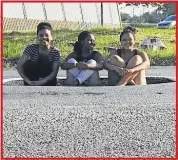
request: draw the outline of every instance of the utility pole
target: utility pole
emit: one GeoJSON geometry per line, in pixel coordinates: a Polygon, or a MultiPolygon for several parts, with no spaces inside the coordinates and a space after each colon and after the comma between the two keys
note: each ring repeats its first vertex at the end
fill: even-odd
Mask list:
{"type": "Polygon", "coordinates": [[[64,5],[65,4],[61,3],[61,6],[64,19],[65,23],[67,21],[66,16],[64,5]]]}
{"type": "Polygon", "coordinates": [[[22,3],[22,8],[25,21],[26,19],[27,21],[27,15],[25,5],[26,4],[22,3]]]}
{"type": "Polygon", "coordinates": [[[64,5],[65,4],[61,3],[61,6],[64,20],[64,27],[67,28],[66,25],[67,27],[67,22],[65,10],[64,5]]]}
{"type": "Polygon", "coordinates": [[[24,19],[24,21],[22,20],[23,25],[22,26],[23,30],[26,29],[24,30],[28,29],[27,19],[27,15],[26,8],[24,3],[22,3],[22,7],[24,19]],[[26,23],[23,23],[24,22],[26,23]]]}
{"type": "Polygon", "coordinates": [[[82,27],[85,26],[84,15],[83,16],[83,11],[81,3],[79,3],[80,12],[82,17],[82,27]]]}
{"type": "Polygon", "coordinates": [[[117,9],[119,20],[119,27],[123,27],[122,26],[121,13],[119,8],[119,4],[117,3],[116,2],[117,9]]]}
{"type": "Polygon", "coordinates": [[[101,24],[103,27],[103,3],[101,1],[101,24]]]}
{"type": "Polygon", "coordinates": [[[42,3],[42,5],[44,16],[46,22],[47,20],[47,15],[46,8],[44,3],[42,3]]]}

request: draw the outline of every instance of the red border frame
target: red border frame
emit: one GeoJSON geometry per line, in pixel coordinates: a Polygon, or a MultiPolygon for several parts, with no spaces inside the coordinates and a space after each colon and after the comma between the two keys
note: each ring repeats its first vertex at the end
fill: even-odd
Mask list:
{"type": "MultiPolygon", "coordinates": [[[[177,144],[178,140],[178,126],[177,128],[178,124],[178,120],[177,122],[178,117],[177,110],[178,109],[177,106],[178,95],[177,94],[177,87],[178,83],[176,80],[176,113],[175,111],[176,117],[176,127],[175,125],[176,129],[176,158],[178,158],[178,142],[177,144]]],[[[177,44],[176,46],[176,79],[178,75],[178,68],[177,64],[178,56],[177,51],[178,53],[178,46],[177,44]]],[[[176,45],[177,43],[178,41],[177,42],[178,32],[178,26],[176,23],[176,45]]],[[[176,6],[176,15],[178,13],[178,5],[177,7],[178,3],[177,1],[176,6]]],[[[178,17],[176,16],[176,22],[178,22],[178,17]]]]}
{"type": "Polygon", "coordinates": [[[8,2],[11,3],[25,2],[29,2],[32,3],[30,2],[43,3],[41,2],[45,3],[44,2],[48,3],[55,2],[66,2],[64,3],[68,2],[70,3],[75,2],[73,3],[77,2],[75,3],[86,2],[99,2],[97,3],[104,2],[108,2],[106,3],[114,2],[112,3],[116,2],[114,3],[119,2],[132,2],[130,3],[135,2],[141,3],[144,2],[142,3],[146,2],[148,3],[153,2],[151,3],[156,2],[164,3],[168,2],[166,3],[174,2],[178,2],[178,1],[172,0],[148,0],[150,1],[146,0],[139,0],[141,1],[136,0],[132,1],[133,0],[117,0],[119,1],[113,0],[99,0],[101,1],[93,0],[79,0],[81,1],[73,0],[50,0],[52,1],[48,0],[42,0],[44,1],[36,0],[13,0],[15,1],[11,0],[3,0],[0,2],[5,3],[3,2],[8,3],[8,2]]]}
{"type": "MultiPolygon", "coordinates": [[[[3,32],[2,34],[3,28],[3,7],[2,2],[0,8],[1,14],[1,18],[0,25],[1,23],[0,32],[1,36],[0,41],[1,46],[0,44],[1,53],[0,57],[1,73],[1,82],[0,80],[1,86],[1,90],[0,88],[1,94],[1,99],[0,97],[1,105],[1,115],[0,113],[1,117],[0,116],[1,120],[1,126],[0,124],[1,129],[0,130],[1,136],[0,141],[1,139],[1,146],[4,146],[3,145],[3,46],[2,48],[3,44],[3,32]]],[[[3,154],[3,150],[1,148],[0,152],[1,156],[1,159],[3,159],[2,156],[3,158],[2,152],[3,154]]],[[[4,147],[2,147],[0,147],[2,148],[4,147]]]]}
{"type": "MultiPolygon", "coordinates": [[[[1,105],[1,112],[0,116],[1,122],[0,126],[1,128],[0,132],[1,134],[0,142],[1,140],[0,155],[1,153],[0,159],[5,160],[11,160],[15,159],[15,160],[19,159],[20,160],[24,159],[35,160],[39,160],[46,159],[44,160],[55,159],[60,159],[67,160],[72,159],[70,160],[78,159],[82,159],[95,160],[93,159],[105,160],[109,159],[116,160],[116,159],[123,160],[132,160],[136,159],[145,160],[178,160],[178,142],[177,144],[178,136],[178,129],[177,124],[178,126],[178,122],[177,120],[178,116],[177,112],[176,113],[176,157],[174,158],[103,158],[105,157],[97,158],[77,158],[79,157],[73,158],[4,158],[3,155],[3,113],[3,3],[18,3],[23,2],[30,3],[35,2],[39,3],[46,2],[51,3],[58,2],[73,3],[84,2],[82,3],[89,2],[99,2],[97,3],[104,2],[133,2],[132,0],[122,0],[116,1],[110,0],[112,1],[106,0],[99,0],[101,1],[93,0],[83,0],[79,1],[73,0],[51,0],[53,1],[47,0],[40,1],[30,0],[14,0],[16,1],[10,0],[3,0],[1,1],[0,2],[1,16],[0,25],[1,23],[0,33],[1,37],[0,41],[1,47],[0,45],[1,53],[0,58],[1,72],[1,76],[0,80],[1,86],[0,90],[1,94],[1,99],[0,97],[1,105]]],[[[167,3],[176,2],[176,13],[177,15],[178,6],[177,8],[178,2],[178,1],[175,1],[171,0],[168,2],[168,0],[160,0],[162,1],[156,0],[158,1],[152,0],[148,0],[150,1],[144,0],[140,0],[142,1],[133,1],[136,2],[152,2],[158,2],[163,3],[167,2],[167,3]]],[[[178,31],[178,25],[176,25],[176,45],[177,43],[177,39],[178,35],[177,29],[178,31]]],[[[178,55],[177,53],[178,49],[178,45],[177,45],[176,46],[176,62],[178,59],[178,55]]],[[[176,78],[178,74],[178,70],[177,61],[176,63],[176,78]]],[[[176,111],[177,111],[177,98],[178,100],[177,91],[176,93],[176,111]]],[[[177,86],[178,82],[176,80],[176,92],[177,90],[177,86]]],[[[176,16],[176,20],[178,23],[178,16],[176,16]]]]}

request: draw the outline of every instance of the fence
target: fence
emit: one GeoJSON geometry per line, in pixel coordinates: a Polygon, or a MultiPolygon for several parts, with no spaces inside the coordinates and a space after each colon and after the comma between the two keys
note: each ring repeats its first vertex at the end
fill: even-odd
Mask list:
{"type": "MultiPolygon", "coordinates": [[[[150,8],[139,7],[135,8],[129,8],[123,4],[117,3],[3,3],[3,45],[4,49],[3,52],[4,57],[8,59],[13,58],[19,57],[24,49],[28,44],[36,43],[36,27],[39,22],[43,21],[47,21],[51,23],[54,30],[53,35],[53,40],[52,44],[56,47],[60,49],[62,58],[66,57],[73,49],[73,47],[68,45],[69,44],[76,41],[78,35],[82,29],[90,29],[94,27],[105,26],[113,27],[118,28],[113,30],[102,28],[92,30],[92,32],[96,38],[96,49],[104,55],[108,55],[108,51],[103,48],[108,47],[119,47],[119,37],[118,35],[122,28],[118,29],[123,23],[121,24],[120,14],[125,13],[123,9],[127,9],[129,15],[133,16],[139,13],[142,14],[149,11],[150,8]]],[[[155,36],[155,31],[146,29],[145,35],[139,34],[140,37],[137,37],[138,45],[139,47],[139,42],[141,42],[145,36],[155,36]]],[[[156,31],[156,34],[160,35],[160,31],[156,31]]],[[[140,23],[135,23],[138,25],[143,25],[140,23]]],[[[171,47],[175,50],[175,46],[171,47]]],[[[150,25],[155,26],[155,23],[150,25]]],[[[129,23],[127,21],[127,26],[129,23]]]]}
{"type": "Polygon", "coordinates": [[[4,31],[11,31],[30,30],[34,30],[40,21],[47,21],[51,23],[54,29],[58,29],[65,28],[77,30],[76,29],[90,28],[103,25],[113,27],[120,27],[121,25],[120,14],[119,9],[117,3],[65,3],[7,3],[3,5],[4,31]],[[101,9],[103,5],[103,11],[101,9]]]}

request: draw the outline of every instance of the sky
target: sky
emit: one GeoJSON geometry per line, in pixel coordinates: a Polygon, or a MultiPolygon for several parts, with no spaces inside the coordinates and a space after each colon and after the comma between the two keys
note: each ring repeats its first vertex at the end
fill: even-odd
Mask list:
{"type": "MultiPolygon", "coordinates": [[[[79,3],[63,3],[64,8],[65,12],[65,16],[64,14],[61,3],[45,3],[45,6],[48,20],[62,20],[62,21],[66,18],[67,21],[82,21],[82,18],[81,11],[79,3]]],[[[90,22],[97,23],[100,19],[100,3],[81,3],[81,5],[83,16],[85,22],[90,22]]],[[[3,6],[3,17],[16,18],[24,18],[22,6],[22,3],[4,3],[3,6]]],[[[117,24],[119,21],[116,3],[103,3],[104,13],[104,23],[108,23],[117,24]]],[[[44,20],[44,14],[43,10],[42,3],[25,3],[26,12],[28,20],[29,19],[33,19],[44,20]]],[[[129,6],[125,7],[125,5],[120,3],[119,8],[122,13],[126,13],[130,14],[130,16],[136,15],[138,16],[144,13],[145,12],[150,12],[156,9],[152,7],[144,8],[140,6],[141,7],[135,7],[129,6]]]]}

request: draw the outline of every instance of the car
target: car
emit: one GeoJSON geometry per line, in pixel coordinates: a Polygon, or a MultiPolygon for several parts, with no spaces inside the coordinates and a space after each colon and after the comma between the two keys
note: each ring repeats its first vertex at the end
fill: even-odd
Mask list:
{"type": "Polygon", "coordinates": [[[160,22],[157,24],[157,28],[162,28],[166,29],[167,28],[171,28],[175,27],[176,23],[176,15],[171,15],[169,16],[164,20],[160,22]]]}

